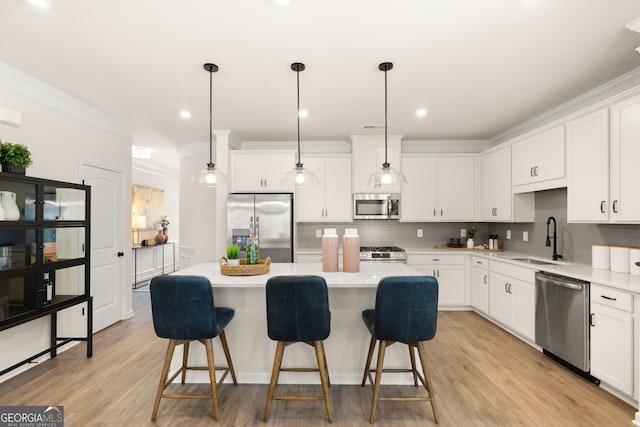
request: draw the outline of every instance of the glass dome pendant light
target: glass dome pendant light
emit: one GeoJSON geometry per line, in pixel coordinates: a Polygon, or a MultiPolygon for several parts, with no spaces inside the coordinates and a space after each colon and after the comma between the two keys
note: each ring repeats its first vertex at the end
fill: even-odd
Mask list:
{"type": "Polygon", "coordinates": [[[299,73],[305,69],[305,64],[296,62],[291,64],[291,69],[296,72],[297,82],[297,162],[294,168],[284,174],[281,180],[281,185],[288,186],[293,185],[300,187],[307,185],[312,185],[319,184],[319,181],[317,177],[314,173],[303,167],[303,163],[301,162],[300,137],[300,96],[299,73]]]}
{"type": "Polygon", "coordinates": [[[213,73],[218,71],[218,65],[210,63],[205,63],[203,67],[210,75],[209,118],[209,161],[206,165],[205,168],[194,174],[191,179],[191,183],[201,186],[214,187],[218,184],[223,184],[227,182],[227,175],[216,168],[212,160],[213,142],[213,135],[212,120],[213,116],[212,109],[212,77],[213,73]]]}
{"type": "Polygon", "coordinates": [[[391,167],[387,159],[387,137],[388,130],[387,119],[387,72],[393,68],[393,64],[390,62],[384,62],[378,65],[379,70],[384,72],[385,80],[385,123],[384,127],[385,135],[384,133],[385,151],[385,160],[381,168],[370,176],[367,185],[375,188],[399,184],[408,183],[402,172],[391,167]]]}

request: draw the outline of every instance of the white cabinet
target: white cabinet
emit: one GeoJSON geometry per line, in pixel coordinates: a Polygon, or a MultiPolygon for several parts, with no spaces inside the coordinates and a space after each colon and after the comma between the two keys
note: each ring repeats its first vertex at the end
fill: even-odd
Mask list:
{"type": "Polygon", "coordinates": [[[488,260],[477,256],[472,256],[471,263],[471,302],[474,309],[484,314],[488,314],[489,308],[489,281],[488,260]]]}
{"type": "MultiPolygon", "coordinates": [[[[367,183],[371,174],[381,169],[382,165],[385,161],[385,150],[384,135],[352,135],[352,187],[354,193],[401,193],[401,185],[397,185],[381,187],[369,187],[367,183]]],[[[388,135],[387,140],[387,160],[392,169],[402,170],[401,157],[401,140],[402,136],[396,135],[388,135]]]]}
{"type": "Polygon", "coordinates": [[[230,192],[293,192],[294,188],[293,185],[288,186],[284,186],[280,184],[283,175],[288,171],[295,167],[295,154],[287,152],[272,153],[249,151],[230,152],[230,192]]]}
{"type": "Polygon", "coordinates": [[[591,332],[591,374],[608,385],[628,395],[633,396],[634,361],[633,324],[633,296],[629,293],[591,283],[591,314],[590,318],[591,332]]]}
{"type": "Polygon", "coordinates": [[[302,159],[306,168],[315,173],[321,184],[296,188],[296,222],[353,222],[352,208],[351,175],[351,156],[328,156],[324,157],[308,156],[302,159]]]}
{"type": "Polygon", "coordinates": [[[482,196],[480,219],[484,221],[501,222],[533,222],[535,218],[535,204],[534,193],[513,194],[511,182],[511,146],[506,146],[483,154],[481,159],[482,171],[482,196]]]}
{"type": "Polygon", "coordinates": [[[466,255],[414,255],[409,253],[407,256],[407,263],[418,270],[427,275],[435,277],[438,281],[439,287],[439,295],[438,302],[439,308],[449,306],[460,306],[466,304],[465,267],[465,263],[466,255]]]}
{"type": "Polygon", "coordinates": [[[495,261],[491,261],[489,284],[489,316],[506,327],[529,341],[533,342],[535,338],[535,274],[533,270],[495,261]]]}
{"type": "Polygon", "coordinates": [[[400,221],[414,221],[418,222],[433,221],[474,221],[474,176],[475,170],[473,157],[440,157],[420,155],[403,155],[402,160],[402,168],[408,183],[403,185],[400,212],[400,221]]]}
{"type": "Polygon", "coordinates": [[[608,222],[610,207],[609,190],[609,109],[603,109],[566,123],[567,149],[567,176],[568,180],[567,199],[568,222],[608,222]]]}
{"type": "Polygon", "coordinates": [[[640,113],[640,97],[635,97],[629,100],[612,106],[611,111],[610,171],[610,221],[617,222],[640,223],[640,200],[638,186],[640,182],[640,167],[638,167],[638,159],[640,159],[640,113]]]}
{"type": "Polygon", "coordinates": [[[175,262],[175,243],[170,242],[152,246],[135,246],[132,248],[133,254],[133,273],[132,284],[134,288],[139,284],[147,281],[156,276],[167,274],[175,271],[176,267],[175,262]]]}
{"type": "Polygon", "coordinates": [[[512,149],[512,181],[515,192],[544,190],[566,186],[565,173],[565,133],[564,124],[544,131],[513,144],[512,149]]]}

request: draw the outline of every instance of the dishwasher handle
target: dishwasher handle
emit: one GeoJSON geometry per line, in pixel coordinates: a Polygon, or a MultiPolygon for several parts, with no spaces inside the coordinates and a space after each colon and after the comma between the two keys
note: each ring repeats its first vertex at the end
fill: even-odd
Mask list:
{"type": "Polygon", "coordinates": [[[560,280],[546,276],[536,276],[536,282],[547,285],[557,286],[573,290],[579,291],[583,291],[584,284],[580,283],[573,283],[565,281],[560,280]]]}

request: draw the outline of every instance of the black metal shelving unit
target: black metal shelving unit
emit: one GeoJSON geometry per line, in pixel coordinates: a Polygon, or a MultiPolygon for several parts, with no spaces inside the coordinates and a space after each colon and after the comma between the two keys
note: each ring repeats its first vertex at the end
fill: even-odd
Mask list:
{"type": "Polygon", "coordinates": [[[49,347],[1,371],[1,376],[48,353],[56,358],[58,348],[72,341],[86,341],[87,358],[92,356],[93,303],[90,286],[91,186],[12,174],[0,173],[0,208],[13,198],[20,214],[19,218],[0,217],[0,332],[46,316],[50,316],[50,338],[49,347]],[[72,337],[58,337],[58,312],[77,305],[86,303],[86,336],[72,337]]]}

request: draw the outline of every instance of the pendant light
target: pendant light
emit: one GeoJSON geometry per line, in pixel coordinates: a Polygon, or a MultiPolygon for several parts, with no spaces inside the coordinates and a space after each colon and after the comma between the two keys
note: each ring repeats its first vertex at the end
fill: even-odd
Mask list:
{"type": "Polygon", "coordinates": [[[379,70],[384,72],[385,80],[385,123],[384,128],[385,156],[385,160],[382,165],[381,169],[371,175],[367,183],[368,186],[377,187],[375,188],[399,184],[407,183],[407,180],[401,171],[391,168],[387,158],[388,150],[387,145],[388,133],[387,124],[387,72],[393,68],[393,64],[390,62],[384,62],[378,65],[379,70]]]}
{"type": "Polygon", "coordinates": [[[205,63],[204,68],[210,75],[209,118],[209,161],[206,165],[205,168],[194,174],[191,179],[192,184],[209,187],[214,187],[218,184],[223,184],[227,182],[227,176],[225,173],[218,170],[212,160],[213,142],[213,135],[212,120],[213,116],[212,109],[212,77],[213,73],[218,71],[218,66],[211,63],[205,63]]]}
{"type": "Polygon", "coordinates": [[[281,185],[288,186],[295,184],[298,187],[319,184],[319,180],[315,174],[307,169],[304,168],[301,161],[300,146],[300,94],[299,75],[301,71],[305,70],[305,64],[297,62],[291,64],[291,69],[296,72],[297,84],[297,153],[298,155],[296,164],[294,168],[284,174],[281,180],[281,185]]]}

